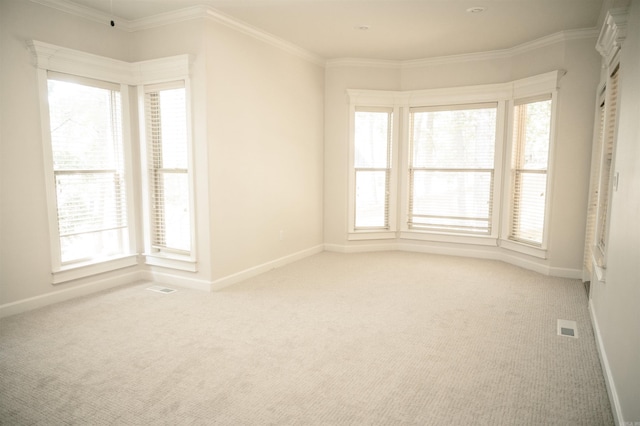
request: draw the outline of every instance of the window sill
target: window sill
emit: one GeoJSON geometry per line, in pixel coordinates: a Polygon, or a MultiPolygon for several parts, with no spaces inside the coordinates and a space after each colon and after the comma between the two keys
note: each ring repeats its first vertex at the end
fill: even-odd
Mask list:
{"type": "Polygon", "coordinates": [[[400,233],[400,239],[418,240],[450,243],[463,244],[469,244],[489,246],[496,246],[497,242],[496,238],[488,235],[466,235],[442,233],[437,233],[422,231],[404,231],[400,233]]]}
{"type": "Polygon", "coordinates": [[[527,244],[509,240],[501,239],[500,242],[500,247],[509,250],[517,252],[542,259],[547,259],[547,250],[539,247],[535,247],[527,244]]]}
{"type": "Polygon", "coordinates": [[[392,231],[384,230],[382,231],[353,231],[349,233],[347,239],[350,241],[366,240],[389,239],[395,239],[397,236],[396,232],[392,231]]]}
{"type": "Polygon", "coordinates": [[[157,266],[165,268],[193,272],[197,272],[197,261],[188,256],[171,254],[157,253],[152,253],[150,254],[145,254],[145,264],[152,266],[157,266]]]}
{"type": "Polygon", "coordinates": [[[124,255],[116,257],[64,266],[52,272],[52,284],[59,284],[70,281],[115,270],[137,265],[137,255],[133,254],[131,255],[124,255]]]}

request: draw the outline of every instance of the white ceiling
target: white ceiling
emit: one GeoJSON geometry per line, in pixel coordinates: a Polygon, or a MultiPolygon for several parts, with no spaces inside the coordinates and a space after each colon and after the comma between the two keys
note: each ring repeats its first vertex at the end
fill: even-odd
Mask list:
{"type": "Polygon", "coordinates": [[[603,0],[336,0],[71,0],[77,4],[110,13],[130,21],[197,5],[211,6],[222,13],[288,41],[326,59],[343,58],[362,58],[388,60],[409,60],[505,49],[565,30],[593,28],[597,26],[603,0]],[[481,13],[466,13],[467,8],[481,6],[487,9],[481,13]],[[368,30],[354,29],[360,26],[369,26],[368,30]]]}

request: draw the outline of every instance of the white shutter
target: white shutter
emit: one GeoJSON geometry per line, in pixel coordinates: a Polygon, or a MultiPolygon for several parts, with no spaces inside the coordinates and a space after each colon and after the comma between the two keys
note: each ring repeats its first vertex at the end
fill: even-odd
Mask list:
{"type": "Polygon", "coordinates": [[[497,103],[428,108],[411,108],[410,119],[409,209],[408,229],[479,235],[491,234],[494,176],[494,158],[496,139],[497,103]]]}
{"type": "Polygon", "coordinates": [[[358,108],[355,113],[354,167],[355,179],[355,230],[372,229],[389,229],[389,200],[391,164],[392,116],[392,109],[358,108]]]}
{"type": "Polygon", "coordinates": [[[151,86],[145,87],[145,112],[147,143],[150,204],[151,246],[157,250],[172,251],[189,254],[191,246],[191,235],[187,137],[186,94],[184,84],[174,85],[151,86]]]}
{"type": "Polygon", "coordinates": [[[533,99],[517,102],[514,107],[513,126],[512,171],[511,218],[509,233],[509,239],[541,247],[543,241],[547,198],[547,179],[551,122],[551,100],[548,96],[546,100],[533,99]]]}
{"type": "MultiPolygon", "coordinates": [[[[615,137],[617,114],[618,86],[618,72],[619,68],[616,68],[610,78],[607,87],[607,98],[605,102],[605,111],[606,117],[604,133],[604,143],[602,149],[602,153],[600,175],[600,182],[598,200],[598,211],[596,241],[595,242],[602,255],[606,253],[606,248],[608,229],[608,221],[610,205],[611,192],[610,190],[612,185],[611,176],[613,172],[612,167],[615,145],[615,137]]],[[[604,266],[603,260],[600,266],[604,266]]]]}
{"type": "Polygon", "coordinates": [[[48,74],[48,96],[50,116],[51,146],[56,197],[57,217],[60,245],[61,263],[65,264],[110,256],[122,253],[126,246],[127,218],[121,116],[121,103],[118,85],[52,73],[48,74]]]}
{"type": "Polygon", "coordinates": [[[592,150],[591,170],[589,192],[589,197],[585,235],[584,258],[584,265],[588,272],[592,274],[592,257],[596,228],[599,185],[600,168],[603,142],[604,138],[605,114],[605,104],[603,98],[598,104],[598,132],[594,141],[594,146],[592,150]]]}

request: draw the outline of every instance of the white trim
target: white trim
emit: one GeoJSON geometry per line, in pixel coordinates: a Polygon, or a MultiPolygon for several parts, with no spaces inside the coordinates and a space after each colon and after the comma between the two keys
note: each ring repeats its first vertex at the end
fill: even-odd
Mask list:
{"type": "Polygon", "coordinates": [[[348,244],[344,245],[328,243],[324,244],[324,251],[343,253],[358,253],[388,251],[399,251],[414,252],[494,260],[500,261],[545,275],[550,276],[573,279],[581,279],[582,271],[578,269],[550,267],[545,260],[530,259],[514,255],[498,247],[488,247],[484,245],[446,243],[435,241],[413,244],[409,242],[384,242],[376,243],[372,241],[368,244],[348,244]]]}
{"type": "Polygon", "coordinates": [[[293,55],[297,56],[316,65],[324,67],[325,63],[325,59],[317,55],[292,43],[271,34],[265,31],[224,14],[212,8],[206,10],[207,17],[215,22],[229,27],[239,32],[252,37],[293,55]]]}
{"type": "Polygon", "coordinates": [[[598,34],[598,28],[586,28],[580,29],[563,31],[512,47],[506,49],[475,53],[444,56],[412,60],[380,60],[361,58],[339,58],[326,60],[325,68],[348,67],[362,67],[396,69],[402,70],[432,66],[487,60],[506,59],[558,43],[581,39],[596,38],[598,34]]]}
{"type": "Polygon", "coordinates": [[[160,253],[152,253],[150,254],[144,254],[146,266],[147,265],[192,272],[198,272],[198,269],[196,260],[188,256],[182,257],[177,256],[163,255],[160,253]]]}
{"type": "Polygon", "coordinates": [[[131,64],[127,62],[88,53],[34,40],[28,40],[27,44],[34,58],[34,65],[39,69],[43,69],[106,81],[134,85],[135,81],[132,72],[131,64]]]}
{"type": "Polygon", "coordinates": [[[45,294],[0,305],[0,318],[21,313],[64,301],[94,293],[123,285],[131,284],[142,279],[140,271],[133,271],[118,276],[105,278],[97,281],[65,289],[62,289],[45,294]]]}
{"type": "MultiPolygon", "coordinates": [[[[547,250],[545,249],[529,245],[525,243],[509,240],[503,238],[499,240],[498,245],[503,248],[509,250],[521,253],[542,259],[547,259],[547,250]]],[[[510,207],[510,203],[508,203],[508,207],[510,207]]]]}
{"type": "Polygon", "coordinates": [[[69,14],[91,21],[103,24],[106,26],[110,26],[110,20],[113,19],[116,24],[115,29],[124,29],[125,31],[129,31],[127,23],[129,22],[122,18],[108,14],[98,10],[66,0],[29,0],[35,3],[69,14]]]}
{"type": "Polygon", "coordinates": [[[151,281],[155,283],[159,283],[167,285],[178,286],[191,289],[210,292],[211,290],[211,282],[206,280],[172,274],[155,270],[142,271],[141,273],[145,280],[151,281]]]}
{"type": "Polygon", "coordinates": [[[596,44],[596,48],[603,58],[606,66],[611,67],[616,59],[617,55],[621,48],[627,34],[627,8],[610,9],[607,13],[596,44]]]}
{"type": "Polygon", "coordinates": [[[347,239],[350,241],[368,240],[389,239],[393,239],[397,238],[397,233],[394,231],[388,231],[353,231],[348,234],[347,239]]]}
{"type": "Polygon", "coordinates": [[[244,270],[215,280],[211,284],[211,291],[219,290],[263,273],[273,269],[278,268],[307,257],[319,253],[323,251],[323,245],[321,244],[316,246],[288,255],[282,257],[244,270]]]}
{"type": "Polygon", "coordinates": [[[487,235],[456,234],[452,233],[409,230],[404,230],[399,234],[399,239],[427,241],[461,244],[470,244],[484,246],[497,246],[497,240],[495,236],[487,235]]]}
{"type": "Polygon", "coordinates": [[[195,56],[186,54],[138,62],[127,62],[55,45],[35,40],[28,40],[27,45],[32,54],[36,68],[95,79],[110,82],[135,86],[135,85],[156,83],[170,80],[189,79],[191,65],[195,56]]]}
{"type": "Polygon", "coordinates": [[[168,82],[178,80],[189,80],[190,74],[191,66],[195,59],[194,55],[183,54],[174,56],[155,59],[131,63],[130,66],[132,70],[133,77],[136,85],[147,85],[168,82]]]}
{"type": "Polygon", "coordinates": [[[52,271],[52,284],[58,284],[78,279],[111,271],[130,267],[138,265],[137,254],[128,254],[109,259],[98,259],[90,263],[82,264],[74,264],[68,267],[62,267],[58,270],[52,271]]]}
{"type": "Polygon", "coordinates": [[[620,401],[617,392],[613,376],[605,349],[605,347],[600,330],[592,299],[589,299],[589,311],[595,337],[596,345],[598,351],[600,363],[603,371],[607,391],[612,409],[615,425],[626,425],[624,418],[620,401]]]}
{"type": "Polygon", "coordinates": [[[33,2],[98,23],[109,25],[112,18],[116,24],[114,29],[130,32],[136,32],[197,19],[206,19],[225,26],[263,42],[315,64],[321,66],[325,66],[325,60],[314,53],[263,30],[224,14],[209,6],[203,5],[189,7],[135,20],[128,20],[99,11],[92,8],[75,4],[66,0],[30,0],[33,2]]]}

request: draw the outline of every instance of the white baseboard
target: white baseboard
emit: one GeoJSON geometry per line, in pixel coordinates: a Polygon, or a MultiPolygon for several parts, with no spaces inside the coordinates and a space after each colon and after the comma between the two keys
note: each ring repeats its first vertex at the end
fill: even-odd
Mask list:
{"type": "Polygon", "coordinates": [[[332,244],[325,244],[323,248],[327,251],[343,253],[358,253],[378,251],[404,251],[456,256],[486,259],[497,260],[540,273],[544,275],[566,278],[578,279],[582,279],[582,271],[573,269],[551,267],[543,263],[543,261],[536,258],[531,260],[523,257],[514,255],[498,247],[473,246],[471,245],[464,247],[457,246],[455,247],[425,242],[421,244],[417,244],[397,242],[389,242],[373,243],[366,244],[352,244],[348,245],[332,244]]]}
{"type": "Polygon", "coordinates": [[[328,244],[323,244],[324,251],[334,252],[341,253],[362,253],[366,252],[387,251],[392,251],[397,250],[397,243],[375,243],[373,244],[358,244],[350,245],[328,244]]]}
{"type": "Polygon", "coordinates": [[[145,280],[146,280],[167,285],[177,286],[204,291],[211,291],[211,282],[207,280],[203,280],[194,278],[181,276],[155,270],[148,270],[146,271],[142,271],[141,273],[145,280]]]}
{"type": "Polygon", "coordinates": [[[115,276],[106,278],[66,289],[56,290],[49,293],[5,304],[0,305],[0,318],[20,313],[50,305],[115,287],[123,285],[130,284],[143,279],[140,271],[133,271],[115,276]]]}
{"type": "Polygon", "coordinates": [[[323,245],[319,245],[270,261],[247,269],[215,280],[210,285],[210,290],[215,291],[230,286],[239,282],[276,268],[277,268],[323,251],[323,245]]]}
{"type": "Polygon", "coordinates": [[[626,425],[627,424],[624,420],[620,402],[617,393],[616,388],[602,339],[595,311],[591,300],[589,300],[589,309],[591,321],[595,336],[596,344],[602,369],[603,370],[606,387],[610,402],[615,423],[618,426],[626,425]]]}

